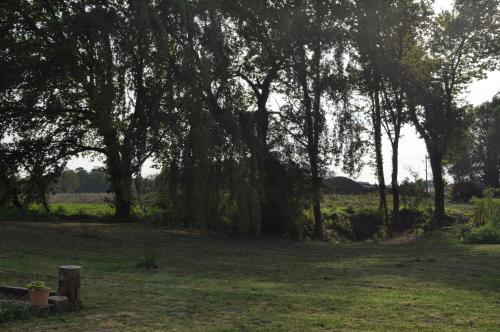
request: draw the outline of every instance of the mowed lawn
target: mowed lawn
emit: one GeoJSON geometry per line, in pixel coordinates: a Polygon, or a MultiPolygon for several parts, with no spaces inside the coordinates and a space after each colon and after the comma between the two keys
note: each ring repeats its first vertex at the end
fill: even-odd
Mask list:
{"type": "Polygon", "coordinates": [[[339,330],[380,331],[409,330],[436,331],[461,331],[467,329],[482,331],[500,331],[500,246],[460,245],[442,233],[421,240],[416,248],[414,243],[397,245],[365,243],[359,244],[329,244],[309,242],[295,242],[275,238],[251,239],[208,236],[160,230],[158,234],[158,269],[152,272],[135,266],[143,259],[144,231],[139,225],[91,224],[93,238],[83,238],[84,230],[79,224],[59,223],[0,222],[0,284],[23,286],[38,271],[37,279],[47,280],[54,289],[57,284],[57,266],[65,264],[82,264],[82,296],[84,307],[79,312],[46,318],[34,318],[22,321],[12,321],[0,327],[1,331],[202,331],[314,331],[339,330]]]}

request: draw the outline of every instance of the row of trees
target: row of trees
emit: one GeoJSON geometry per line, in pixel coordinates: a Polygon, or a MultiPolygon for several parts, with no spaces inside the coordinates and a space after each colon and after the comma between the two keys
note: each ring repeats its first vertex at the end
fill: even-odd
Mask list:
{"type": "MultiPolygon", "coordinates": [[[[106,171],[99,167],[95,167],[90,172],[83,168],[78,168],[74,170],[68,169],[64,170],[60,176],[50,185],[49,192],[56,193],[106,193],[109,191],[110,185],[106,171]]],[[[134,177],[134,183],[133,190],[136,196],[142,193],[157,193],[161,191],[163,179],[159,176],[155,175],[146,178],[140,177],[134,177]]]]}
{"type": "Polygon", "coordinates": [[[114,195],[117,218],[126,218],[131,214],[133,177],[138,176],[145,160],[154,157],[163,174],[162,205],[171,219],[186,225],[210,229],[229,225],[237,232],[290,231],[306,205],[312,206],[315,238],[323,239],[320,189],[324,174],[334,160],[349,173],[357,172],[368,147],[373,150],[380,190],[380,206],[386,222],[390,222],[382,154],[383,135],[388,135],[392,149],[393,220],[397,220],[399,208],[398,160],[401,131],[405,124],[412,124],[427,144],[435,183],[435,221],[445,217],[444,202],[443,164],[466,131],[469,107],[459,98],[471,82],[495,68],[499,54],[499,0],[456,1],[452,10],[434,14],[431,0],[170,0],[106,1],[100,0],[4,1],[1,6],[0,58],[4,78],[0,87],[1,186],[16,205],[24,183],[36,185],[38,196],[42,200],[49,182],[60,174],[68,158],[81,153],[102,155],[114,195]]]}
{"type": "Polygon", "coordinates": [[[49,190],[55,193],[106,193],[109,189],[109,185],[106,172],[99,168],[94,168],[89,172],[83,168],[78,168],[74,170],[65,169],[62,173],[52,184],[49,190]]]}

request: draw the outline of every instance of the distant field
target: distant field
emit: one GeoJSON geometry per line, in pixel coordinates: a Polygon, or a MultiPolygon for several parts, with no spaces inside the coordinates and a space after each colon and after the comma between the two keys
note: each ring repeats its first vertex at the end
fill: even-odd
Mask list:
{"type": "Polygon", "coordinates": [[[48,282],[51,288],[57,288],[57,267],[62,264],[77,264],[82,266],[82,291],[83,309],[74,313],[0,324],[0,331],[283,331],[500,331],[499,307],[500,271],[500,245],[461,245],[445,233],[435,233],[422,238],[417,248],[414,242],[397,245],[367,243],[347,244],[332,244],[288,241],[276,238],[265,238],[260,240],[227,238],[158,230],[158,270],[150,271],[134,266],[144,258],[144,233],[141,225],[89,224],[93,237],[85,238],[79,223],[0,222],[0,284],[24,286],[34,275],[48,282]]]}

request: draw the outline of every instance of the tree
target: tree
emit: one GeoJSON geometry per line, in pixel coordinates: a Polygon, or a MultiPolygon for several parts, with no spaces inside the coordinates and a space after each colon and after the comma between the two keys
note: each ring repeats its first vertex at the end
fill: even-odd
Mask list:
{"type": "Polygon", "coordinates": [[[358,60],[362,66],[361,81],[364,86],[362,90],[371,97],[371,115],[376,158],[377,174],[379,178],[380,206],[384,213],[387,222],[388,218],[385,179],[383,167],[382,144],[382,127],[389,139],[392,150],[392,165],[391,188],[393,199],[392,222],[397,224],[400,206],[398,173],[399,163],[399,149],[402,127],[408,120],[406,94],[404,88],[404,78],[400,70],[400,64],[408,51],[421,35],[422,28],[425,27],[430,12],[428,3],[420,1],[385,0],[371,1],[360,0],[356,2],[356,17],[353,32],[359,56],[358,60]]]}
{"type": "Polygon", "coordinates": [[[412,122],[421,136],[425,141],[430,158],[435,190],[434,207],[434,219],[437,225],[445,216],[445,204],[443,170],[443,165],[450,152],[450,146],[456,145],[464,135],[467,125],[467,106],[462,103],[459,98],[462,92],[472,80],[484,77],[485,73],[493,67],[495,58],[489,52],[484,43],[485,37],[492,32],[494,19],[498,14],[498,0],[484,0],[472,2],[456,1],[452,11],[444,11],[435,17],[430,35],[425,39],[425,43],[409,52],[404,61],[407,71],[410,75],[411,86],[408,90],[411,96],[410,114],[412,122]]]}
{"type": "Polygon", "coordinates": [[[500,187],[500,97],[496,96],[491,102],[481,105],[477,110],[477,117],[472,129],[475,141],[476,151],[478,158],[484,184],[489,187],[497,188],[500,187]]]}
{"type": "Polygon", "coordinates": [[[280,72],[285,65],[286,56],[289,38],[287,34],[289,30],[289,11],[286,6],[286,1],[271,2],[267,0],[257,1],[226,1],[223,7],[227,10],[231,18],[231,22],[234,27],[234,32],[237,36],[232,47],[235,53],[233,66],[236,76],[242,79],[249,87],[255,101],[256,152],[257,170],[257,178],[262,216],[261,220],[263,228],[268,231],[279,229],[285,216],[278,216],[272,204],[280,204],[272,193],[276,178],[272,171],[272,165],[277,161],[272,159],[270,152],[274,147],[270,145],[270,128],[271,114],[268,106],[273,90],[273,84],[277,84],[280,77],[280,72]]]}
{"type": "Polygon", "coordinates": [[[472,125],[466,134],[466,138],[463,143],[455,147],[452,151],[452,155],[450,162],[449,172],[454,178],[455,182],[472,181],[477,182],[481,182],[488,187],[498,188],[500,179],[500,99],[497,95],[491,102],[487,102],[474,109],[471,117],[473,118],[472,125]]]}
{"type": "Polygon", "coordinates": [[[294,8],[292,40],[293,52],[286,92],[292,102],[283,109],[281,117],[292,126],[285,130],[306,154],[310,180],[311,201],[314,219],[314,237],[320,240],[324,240],[324,226],[321,211],[321,198],[320,189],[329,147],[327,133],[326,110],[329,102],[338,105],[345,101],[347,84],[344,69],[344,59],[347,38],[344,24],[347,20],[348,6],[347,2],[311,0],[313,1],[297,1],[294,8]],[[295,101],[299,101],[298,106],[294,106],[295,101]]]}
{"type": "Polygon", "coordinates": [[[80,180],[77,173],[76,172],[72,170],[66,169],[57,180],[57,186],[59,191],[63,193],[75,193],[78,188],[80,184],[80,180]]]}
{"type": "Polygon", "coordinates": [[[168,219],[184,226],[204,227],[207,231],[227,227],[236,232],[258,234],[261,226],[260,199],[257,186],[255,122],[249,101],[242,85],[242,79],[234,76],[233,55],[239,54],[237,47],[233,49],[235,35],[227,17],[227,11],[223,10],[220,2],[208,1],[177,2],[175,6],[164,6],[161,15],[163,25],[172,29],[177,48],[173,60],[173,82],[171,95],[175,108],[165,109],[162,124],[165,131],[159,154],[164,168],[165,187],[162,191],[162,202],[169,214],[168,219]]]}
{"type": "Polygon", "coordinates": [[[61,174],[70,156],[74,154],[74,141],[66,138],[68,128],[55,126],[50,123],[43,122],[39,124],[35,117],[18,123],[15,121],[10,124],[12,132],[9,142],[2,142],[0,149],[0,155],[3,161],[0,170],[1,178],[0,182],[6,187],[12,200],[13,205],[20,209],[24,209],[33,201],[41,203],[46,212],[50,212],[47,195],[51,185],[61,174]]]}
{"type": "Polygon", "coordinates": [[[159,28],[152,1],[109,2],[105,1],[85,1],[77,3],[66,1],[54,2],[34,1],[13,4],[13,24],[8,30],[16,50],[22,54],[37,54],[36,63],[26,56],[33,63],[26,63],[24,69],[28,74],[23,77],[36,77],[36,86],[49,82],[43,89],[51,92],[55,98],[43,108],[46,113],[57,114],[61,121],[71,121],[86,129],[86,139],[78,144],[78,152],[93,151],[106,155],[106,167],[115,195],[116,217],[128,218],[131,212],[132,198],[132,175],[140,171],[143,163],[151,154],[157,126],[158,111],[163,100],[167,75],[164,60],[168,58],[167,35],[159,28]]]}

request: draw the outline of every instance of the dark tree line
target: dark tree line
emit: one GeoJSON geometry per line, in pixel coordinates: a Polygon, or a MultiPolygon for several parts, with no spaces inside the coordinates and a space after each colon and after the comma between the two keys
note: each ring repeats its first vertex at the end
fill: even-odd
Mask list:
{"type": "Polygon", "coordinates": [[[140,192],[140,169],[146,160],[152,158],[162,170],[160,204],[171,222],[209,229],[229,229],[238,233],[293,232],[310,206],[316,239],[324,239],[321,193],[322,179],[334,161],[350,174],[358,171],[367,148],[372,146],[380,191],[380,207],[387,225],[398,220],[399,203],[398,160],[402,127],[411,123],[426,142],[435,182],[435,220],[445,217],[443,169],[454,147],[466,137],[470,108],[459,98],[471,82],[494,68],[498,60],[499,10],[498,0],[456,1],[453,10],[434,14],[430,0],[171,0],[111,1],[96,0],[24,1],[7,0],[0,7],[0,60],[3,79],[0,85],[1,199],[22,209],[30,200],[46,204],[47,185],[61,175],[68,160],[79,153],[103,156],[107,178],[115,198],[116,218],[129,219],[135,192],[140,192]],[[391,215],[386,198],[386,177],[383,171],[382,136],[388,135],[393,153],[391,181],[394,201],[391,215]]]}

